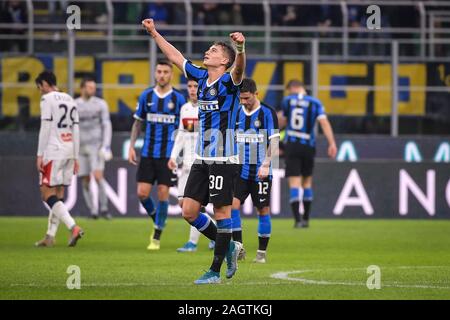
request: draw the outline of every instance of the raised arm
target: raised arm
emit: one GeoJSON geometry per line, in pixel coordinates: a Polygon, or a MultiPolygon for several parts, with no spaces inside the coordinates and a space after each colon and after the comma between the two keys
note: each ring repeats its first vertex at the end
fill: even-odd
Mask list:
{"type": "Polygon", "coordinates": [[[174,64],[183,72],[183,63],[185,59],[181,52],[177,49],[171,44],[156,30],[155,25],[153,19],[146,19],[141,22],[143,26],[152,37],[155,41],[158,46],[166,57],[170,61],[174,64]]]}
{"type": "Polygon", "coordinates": [[[231,72],[232,78],[235,84],[240,84],[244,76],[245,69],[246,65],[245,44],[245,38],[243,34],[239,32],[235,32],[230,34],[230,38],[235,44],[237,53],[234,66],[231,72]]]}

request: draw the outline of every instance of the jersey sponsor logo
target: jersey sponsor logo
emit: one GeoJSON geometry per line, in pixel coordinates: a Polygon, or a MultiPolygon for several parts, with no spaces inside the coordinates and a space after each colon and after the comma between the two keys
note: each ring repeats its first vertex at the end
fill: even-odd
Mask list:
{"type": "Polygon", "coordinates": [[[264,134],[258,133],[260,134],[252,133],[237,133],[236,136],[236,141],[239,143],[263,143],[265,139],[265,138],[264,134]]]}
{"type": "Polygon", "coordinates": [[[176,116],[174,115],[158,114],[154,113],[150,113],[148,114],[147,115],[147,121],[155,123],[172,124],[174,124],[176,120],[176,116]]]}
{"type": "Polygon", "coordinates": [[[199,100],[199,109],[201,109],[203,111],[216,111],[220,108],[217,100],[211,101],[207,101],[199,100]]]}
{"type": "Polygon", "coordinates": [[[308,140],[311,138],[310,134],[305,133],[301,132],[299,132],[291,130],[287,130],[287,135],[303,139],[308,140]]]}
{"type": "Polygon", "coordinates": [[[72,140],[72,133],[62,133],[60,136],[62,141],[67,142],[71,142],[72,140]]]}
{"type": "Polygon", "coordinates": [[[290,106],[293,107],[309,107],[310,103],[308,100],[303,100],[291,99],[290,102],[290,106]]]}
{"type": "Polygon", "coordinates": [[[186,131],[191,132],[195,132],[197,128],[198,124],[198,119],[196,118],[184,118],[182,119],[183,127],[184,127],[186,131]]]}

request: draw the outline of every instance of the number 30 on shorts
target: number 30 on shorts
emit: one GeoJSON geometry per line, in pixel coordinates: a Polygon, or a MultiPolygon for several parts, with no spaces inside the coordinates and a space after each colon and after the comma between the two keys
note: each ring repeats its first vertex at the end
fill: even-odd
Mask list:
{"type": "Polygon", "coordinates": [[[223,176],[218,176],[210,175],[209,178],[209,189],[221,190],[223,187],[223,176]]]}
{"type": "Polygon", "coordinates": [[[268,190],[269,184],[269,182],[258,182],[259,188],[258,194],[262,194],[266,195],[268,190]]]}

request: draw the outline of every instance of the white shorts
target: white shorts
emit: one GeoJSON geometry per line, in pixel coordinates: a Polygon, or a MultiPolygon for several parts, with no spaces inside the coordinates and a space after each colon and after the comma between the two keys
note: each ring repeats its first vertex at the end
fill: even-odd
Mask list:
{"type": "Polygon", "coordinates": [[[192,167],[187,167],[183,166],[180,171],[180,174],[178,178],[178,187],[177,185],[178,191],[178,199],[182,199],[184,196],[184,191],[187,181],[190,172],[190,168],[192,167]]]}
{"type": "Polygon", "coordinates": [[[44,171],[40,173],[40,186],[45,185],[49,187],[64,186],[69,186],[71,182],[72,178],[74,174],[74,159],[56,160],[44,160],[44,171]]]}
{"type": "Polygon", "coordinates": [[[105,167],[105,163],[104,159],[100,155],[100,148],[95,146],[80,146],[79,161],[80,166],[78,176],[80,177],[84,176],[88,176],[94,171],[103,171],[105,167]]]}

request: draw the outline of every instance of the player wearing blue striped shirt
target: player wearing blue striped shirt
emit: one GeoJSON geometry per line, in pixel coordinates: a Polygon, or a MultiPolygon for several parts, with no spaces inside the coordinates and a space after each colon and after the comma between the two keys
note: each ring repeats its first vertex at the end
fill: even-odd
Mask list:
{"type": "Polygon", "coordinates": [[[234,180],[237,173],[237,168],[233,161],[237,158],[236,147],[234,139],[234,129],[233,116],[239,104],[239,89],[245,68],[244,36],[240,33],[231,33],[230,37],[236,47],[236,51],[229,44],[222,42],[215,42],[205,53],[203,63],[206,68],[200,68],[187,61],[181,53],[161,36],[156,29],[152,19],[145,19],[142,23],[166,57],[185,73],[186,78],[197,81],[199,88],[198,92],[199,114],[199,138],[197,144],[197,160],[191,169],[184,193],[183,208],[183,217],[192,225],[211,240],[215,240],[214,258],[210,268],[201,278],[195,281],[196,284],[220,283],[220,269],[226,255],[227,265],[226,278],[231,278],[237,270],[237,257],[241,248],[241,244],[231,240],[232,227],[231,208],[233,196],[234,180]],[[200,207],[210,202],[213,202],[215,219],[217,223],[217,228],[207,214],[200,213],[200,207]],[[233,65],[231,72],[225,72],[233,65]]]}
{"type": "Polygon", "coordinates": [[[142,123],[146,124],[144,143],[137,173],[137,193],[141,203],[154,222],[154,230],[147,250],[159,250],[161,233],[165,226],[168,210],[169,188],[175,185],[177,180],[176,171],[168,168],[167,163],[170,157],[174,142],[175,131],[179,128],[179,115],[181,107],[186,101],[185,97],[170,85],[173,72],[171,63],[162,59],[157,63],[155,72],[156,86],[148,88],[140,95],[136,111],[134,115],[135,121],[132,128],[129,152],[129,162],[136,165],[136,153],[134,147],[140,132],[142,123]],[[158,186],[158,205],[156,209],[153,201],[150,196],[152,186],[156,182],[158,186]]]}
{"type": "Polygon", "coordinates": [[[326,116],[324,108],[319,100],[307,95],[302,83],[297,80],[291,80],[288,84],[288,88],[291,94],[284,98],[281,105],[281,109],[278,114],[280,121],[280,127],[286,127],[286,132],[284,140],[285,144],[285,153],[286,171],[285,175],[288,179],[290,190],[290,200],[292,212],[294,216],[296,228],[309,226],[309,216],[313,199],[312,180],[316,143],[314,129],[317,120],[320,124],[323,132],[327,139],[329,145],[328,150],[328,154],[330,158],[335,158],[337,151],[332,128],[326,116]],[[303,189],[303,203],[304,209],[303,220],[300,215],[299,210],[300,203],[299,190],[301,186],[303,189]]]}
{"type": "MultiPolygon", "coordinates": [[[[270,205],[270,198],[272,174],[272,158],[278,155],[279,135],[277,114],[274,109],[259,100],[255,80],[245,78],[242,84],[240,99],[242,105],[237,113],[236,122],[236,138],[238,145],[241,168],[235,187],[235,194],[232,207],[233,239],[242,243],[242,234],[240,214],[240,206],[250,194],[254,206],[256,207],[259,219],[258,228],[258,235],[259,245],[254,263],[266,263],[266,252],[271,232],[270,205]]],[[[244,259],[245,252],[243,249],[239,258],[244,259]]]]}

